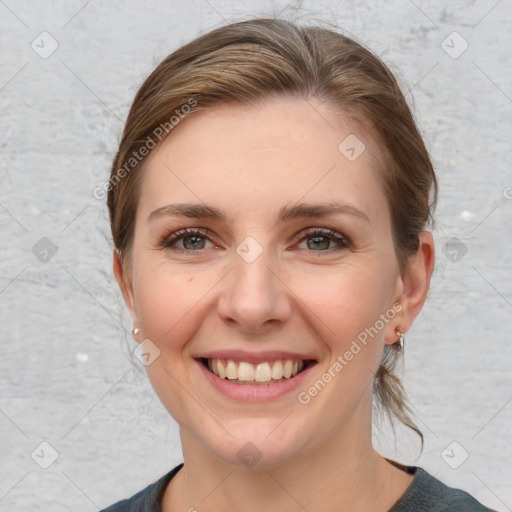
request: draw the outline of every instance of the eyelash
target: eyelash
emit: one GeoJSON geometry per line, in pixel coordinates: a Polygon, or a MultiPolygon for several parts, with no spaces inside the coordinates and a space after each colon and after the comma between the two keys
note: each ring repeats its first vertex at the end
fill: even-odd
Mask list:
{"type": "MultiPolygon", "coordinates": [[[[328,228],[307,228],[293,238],[294,242],[300,242],[308,238],[312,238],[320,236],[326,237],[331,241],[338,243],[341,246],[336,249],[330,249],[317,251],[311,250],[314,253],[328,253],[337,250],[346,249],[351,247],[350,241],[344,236],[328,228]]],[[[168,235],[164,236],[159,243],[159,247],[166,249],[170,249],[177,252],[186,253],[200,252],[201,249],[195,251],[176,247],[176,242],[185,237],[197,235],[206,238],[211,241],[209,235],[209,230],[204,228],[185,228],[168,235]]]]}

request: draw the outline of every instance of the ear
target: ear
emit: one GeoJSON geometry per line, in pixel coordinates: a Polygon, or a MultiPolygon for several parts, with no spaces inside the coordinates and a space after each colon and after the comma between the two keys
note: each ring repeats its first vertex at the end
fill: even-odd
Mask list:
{"type": "Polygon", "coordinates": [[[131,276],[127,275],[127,271],[123,266],[120,254],[118,249],[115,249],[113,256],[113,271],[118,284],[120,288],[126,304],[132,316],[132,320],[137,321],[134,303],[134,297],[131,276]]]}
{"type": "Polygon", "coordinates": [[[395,302],[401,305],[400,311],[396,315],[394,321],[389,324],[390,329],[386,333],[385,342],[391,344],[399,340],[394,330],[400,326],[404,334],[409,331],[415,319],[421,310],[425,301],[430,285],[431,276],[434,268],[435,258],[435,249],[433,237],[430,232],[425,231],[418,234],[419,244],[417,251],[409,259],[408,265],[403,274],[399,279],[399,290],[402,289],[395,302]]]}

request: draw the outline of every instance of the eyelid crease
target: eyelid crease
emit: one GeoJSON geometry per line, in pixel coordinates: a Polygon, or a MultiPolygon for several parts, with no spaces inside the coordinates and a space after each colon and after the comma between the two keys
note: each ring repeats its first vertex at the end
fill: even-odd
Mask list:
{"type": "MultiPolygon", "coordinates": [[[[199,235],[207,239],[215,245],[215,241],[211,240],[212,234],[208,228],[195,228],[183,228],[163,236],[158,242],[158,246],[163,249],[172,248],[176,251],[192,253],[201,251],[189,250],[175,247],[175,242],[187,236],[199,235]]],[[[316,227],[313,226],[308,228],[303,229],[292,238],[293,242],[298,243],[309,237],[320,236],[324,236],[337,243],[344,248],[348,248],[352,246],[351,240],[346,236],[330,228],[316,227]]],[[[311,251],[320,253],[324,252],[326,253],[331,251],[311,251]]]]}
{"type": "Polygon", "coordinates": [[[207,228],[182,228],[172,232],[164,234],[159,240],[158,244],[165,247],[172,245],[168,242],[174,242],[188,235],[188,236],[199,235],[209,239],[212,235],[210,230],[207,228]]]}

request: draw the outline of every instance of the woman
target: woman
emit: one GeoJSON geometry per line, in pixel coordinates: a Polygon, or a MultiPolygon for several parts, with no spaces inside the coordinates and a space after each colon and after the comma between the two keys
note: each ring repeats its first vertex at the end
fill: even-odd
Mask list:
{"type": "Polygon", "coordinates": [[[162,403],[179,424],[185,462],[135,496],[111,506],[107,511],[326,510],[367,511],[488,510],[463,491],[450,489],[420,468],[405,466],[381,456],[371,447],[372,402],[422,436],[408,413],[402,386],[393,370],[403,348],[404,337],[424,304],[434,264],[433,236],[426,230],[436,200],[436,179],[429,157],[397,82],[380,59],[350,39],[326,29],[301,27],[279,20],[258,19],[226,26],[204,35],[168,56],[141,86],[130,111],[108,185],[108,202],[114,245],[114,272],[132,317],[139,356],[162,403]]]}

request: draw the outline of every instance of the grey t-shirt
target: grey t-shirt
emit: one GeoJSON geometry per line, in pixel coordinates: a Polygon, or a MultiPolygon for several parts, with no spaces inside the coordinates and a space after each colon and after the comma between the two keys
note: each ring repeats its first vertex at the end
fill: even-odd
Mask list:
{"type": "MultiPolygon", "coordinates": [[[[414,476],[412,482],[406,491],[402,496],[388,512],[495,512],[481,504],[467,493],[461,490],[450,488],[419,467],[410,467],[406,470],[414,476]]],[[[174,475],[183,467],[183,462],[157,481],[128,499],[120,501],[101,511],[102,512],[161,512],[161,501],[165,488],[174,475]]]]}

